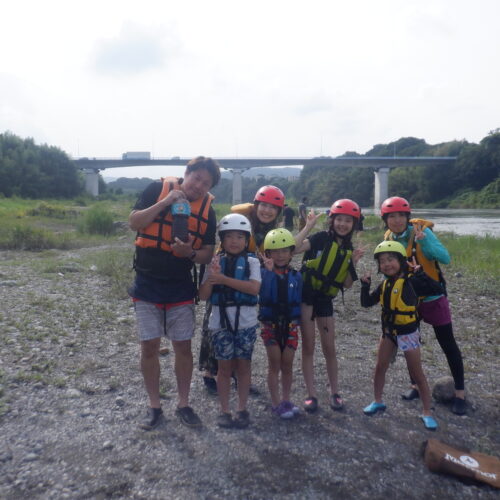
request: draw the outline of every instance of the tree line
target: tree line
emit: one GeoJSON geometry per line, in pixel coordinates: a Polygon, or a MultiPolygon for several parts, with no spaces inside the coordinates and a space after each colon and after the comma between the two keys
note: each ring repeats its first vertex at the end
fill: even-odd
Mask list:
{"type": "MultiPolygon", "coordinates": [[[[426,144],[425,140],[411,137],[403,138],[391,143],[375,145],[371,150],[362,155],[355,152],[347,152],[341,156],[369,156],[457,156],[456,162],[452,165],[403,167],[391,169],[389,176],[389,196],[399,195],[409,199],[411,203],[419,206],[450,207],[481,207],[500,208],[500,128],[491,132],[477,144],[469,143],[465,141],[454,141],[433,145],[426,144]]],[[[298,199],[306,195],[313,204],[327,206],[335,200],[348,197],[355,200],[364,207],[373,205],[374,183],[374,168],[324,167],[313,163],[302,170],[300,180],[290,187],[290,195],[298,199]]]]}
{"type": "Polygon", "coordinates": [[[41,145],[36,145],[32,138],[22,139],[9,132],[0,134],[0,194],[6,197],[18,196],[24,198],[71,198],[83,192],[83,180],[74,163],[65,152],[55,146],[41,145]]]}

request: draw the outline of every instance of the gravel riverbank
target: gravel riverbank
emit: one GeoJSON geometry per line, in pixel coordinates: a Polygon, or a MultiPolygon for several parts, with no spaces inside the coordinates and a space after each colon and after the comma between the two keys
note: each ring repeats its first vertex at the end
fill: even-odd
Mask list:
{"type": "MultiPolygon", "coordinates": [[[[253,362],[253,382],[261,394],[250,398],[251,426],[245,430],[221,430],[216,427],[217,399],[204,391],[200,373],[195,369],[191,392],[192,405],[205,424],[199,431],[186,428],[175,418],[176,395],[171,353],[162,357],[162,394],[166,422],[150,433],[136,427],[145,410],[145,394],[139,369],[134,314],[129,300],[112,295],[110,285],[97,271],[91,260],[106,249],[54,251],[43,254],[0,252],[0,434],[0,498],[70,499],[132,498],[136,499],[309,498],[441,498],[480,499],[498,498],[498,492],[486,486],[466,485],[453,478],[431,474],[420,456],[421,444],[429,437],[500,456],[499,402],[498,296],[474,296],[462,278],[449,276],[449,290],[457,338],[464,356],[469,407],[467,417],[454,416],[445,405],[435,403],[435,415],[441,427],[436,433],[427,432],[418,418],[421,403],[400,400],[408,379],[403,357],[399,354],[387,377],[385,395],[388,411],[370,418],[361,409],[372,400],[372,378],[379,327],[379,309],[360,310],[358,284],[345,294],[345,303],[337,301],[337,340],[341,389],[347,408],[341,413],[329,409],[324,363],[318,346],[316,370],[320,395],[320,411],[314,415],[302,413],[292,421],[281,421],[271,416],[266,383],[267,356],[259,338],[253,362]]],[[[450,372],[430,326],[423,325],[423,362],[430,383],[450,372]]],[[[305,396],[298,351],[295,361],[294,401],[300,404],[305,396]]],[[[193,349],[196,361],[200,337],[198,330],[193,349]]],[[[198,308],[199,325],[204,308],[201,304],[198,308]]]]}

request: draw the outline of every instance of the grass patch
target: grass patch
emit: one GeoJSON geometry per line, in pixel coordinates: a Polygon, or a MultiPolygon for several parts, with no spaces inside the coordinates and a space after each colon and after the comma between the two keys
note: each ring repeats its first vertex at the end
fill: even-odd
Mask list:
{"type": "Polygon", "coordinates": [[[113,215],[106,208],[101,205],[95,205],[85,212],[83,219],[78,225],[79,232],[89,234],[95,234],[107,236],[112,235],[114,232],[113,215]]]}
{"type": "Polygon", "coordinates": [[[134,249],[131,247],[124,249],[108,249],[104,252],[95,253],[92,257],[93,262],[97,269],[97,273],[107,278],[108,282],[111,287],[111,294],[122,299],[128,297],[127,289],[133,281],[134,273],[132,266],[134,249]]]}
{"type": "MultiPolygon", "coordinates": [[[[498,281],[500,277],[500,239],[488,235],[483,237],[467,235],[457,235],[453,233],[436,233],[440,240],[450,253],[452,259],[450,266],[442,266],[445,277],[451,273],[460,272],[467,284],[477,292],[494,296],[498,295],[498,281]]],[[[365,259],[371,260],[374,247],[383,240],[384,231],[382,227],[368,228],[366,224],[367,229],[354,237],[358,244],[365,244],[367,247],[365,259]]]]}

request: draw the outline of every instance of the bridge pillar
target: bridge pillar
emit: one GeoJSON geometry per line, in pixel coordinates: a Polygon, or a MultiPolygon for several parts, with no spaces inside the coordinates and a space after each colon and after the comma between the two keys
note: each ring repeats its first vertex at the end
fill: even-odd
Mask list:
{"type": "Polygon", "coordinates": [[[242,203],[242,170],[238,169],[232,169],[233,176],[232,187],[232,199],[233,205],[242,203]]]}
{"type": "Polygon", "coordinates": [[[85,177],[85,189],[87,193],[93,196],[99,196],[99,188],[98,177],[99,169],[84,169],[85,177]]]}
{"type": "Polygon", "coordinates": [[[377,214],[381,204],[384,200],[388,198],[388,179],[390,168],[381,167],[374,171],[375,178],[374,187],[374,204],[375,214],[377,214]]]}

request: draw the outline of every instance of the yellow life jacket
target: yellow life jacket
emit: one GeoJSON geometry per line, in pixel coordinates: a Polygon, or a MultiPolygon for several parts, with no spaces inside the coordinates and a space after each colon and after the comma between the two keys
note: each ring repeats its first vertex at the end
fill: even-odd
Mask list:
{"type": "Polygon", "coordinates": [[[407,333],[412,333],[418,326],[417,306],[418,302],[416,298],[416,304],[412,305],[406,304],[403,300],[402,293],[405,279],[400,278],[394,281],[387,279],[382,283],[380,299],[380,303],[382,307],[382,325],[384,333],[395,335],[407,333]]]}
{"type": "MultiPolygon", "coordinates": [[[[409,237],[406,249],[406,253],[410,262],[413,256],[417,263],[422,266],[424,272],[430,277],[436,281],[443,283],[444,281],[441,270],[437,261],[428,259],[424,254],[421,247],[415,239],[415,234],[414,225],[420,225],[423,229],[428,228],[432,229],[435,223],[424,219],[409,219],[409,223],[413,226],[409,237]]],[[[393,240],[391,231],[388,229],[384,235],[384,240],[393,240]]]]}
{"type": "MultiPolygon", "coordinates": [[[[141,248],[153,248],[176,254],[172,251],[171,246],[173,242],[172,233],[172,214],[170,210],[160,212],[156,217],[147,227],[138,231],[135,242],[135,245],[141,248]]],[[[191,209],[191,213],[188,220],[188,228],[189,234],[194,236],[193,249],[200,249],[202,245],[202,238],[206,231],[208,226],[208,216],[211,203],[215,197],[208,192],[204,197],[198,200],[189,202],[191,209]]],[[[162,179],[163,183],[162,190],[157,200],[157,202],[165,198],[171,190],[180,190],[179,179],[174,177],[167,177],[162,179]]]]}
{"type": "Polygon", "coordinates": [[[336,241],[331,241],[317,258],[305,261],[305,268],[304,287],[311,286],[313,290],[317,290],[326,295],[334,297],[343,288],[343,284],[347,277],[350,260],[351,260],[352,250],[340,248],[336,241]]]}

